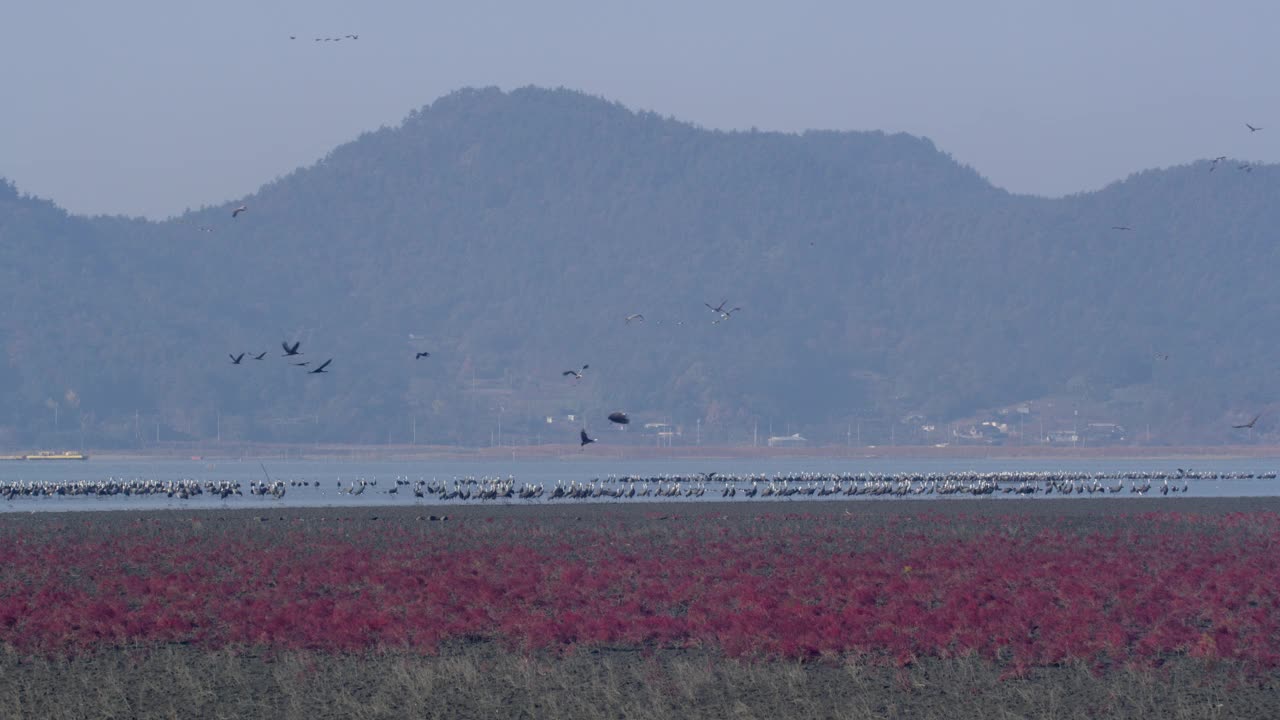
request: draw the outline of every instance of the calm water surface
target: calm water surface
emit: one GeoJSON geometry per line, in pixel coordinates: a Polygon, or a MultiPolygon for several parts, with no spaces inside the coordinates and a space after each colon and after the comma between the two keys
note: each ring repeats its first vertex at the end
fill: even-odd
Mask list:
{"type": "MultiPolygon", "coordinates": [[[[1169,460],[1066,460],[1020,459],[961,460],[939,459],[841,459],[821,458],[630,460],[600,458],[493,461],[455,460],[399,461],[319,461],[251,460],[91,460],[85,461],[0,462],[0,482],[65,483],[117,479],[227,481],[243,483],[245,495],[219,499],[208,494],[185,500],[156,496],[66,497],[20,497],[0,502],[0,512],[132,509],[440,505],[438,500],[415,498],[407,486],[390,495],[397,479],[449,482],[456,478],[513,476],[517,489],[524,483],[544,485],[548,490],[560,481],[584,483],[612,476],[692,476],[700,473],[781,475],[791,473],[925,473],[1035,471],[1110,473],[1173,471],[1180,467],[1204,471],[1264,473],[1280,468],[1280,458],[1169,460]],[[283,499],[250,496],[248,483],[265,480],[263,465],[272,480],[307,481],[308,487],[288,487],[283,499]],[[338,490],[360,481],[377,482],[358,497],[338,490]]],[[[1170,494],[1170,498],[1280,496],[1280,479],[1191,480],[1188,494],[1170,494]]],[[[927,501],[943,499],[936,495],[902,498],[839,495],[828,498],[798,497],[790,499],[736,498],[738,502],[874,501],[879,502],[927,501]]],[[[484,502],[520,504],[589,502],[580,500],[544,500],[508,499],[484,502]]],[[[657,498],[618,500],[607,498],[590,502],[683,502],[689,500],[657,498]]],[[[708,483],[704,501],[721,499],[719,483],[708,483]]],[[[1071,495],[1105,501],[1109,498],[1133,498],[1127,490],[1113,495],[1071,495]]],[[[997,494],[979,497],[977,501],[994,502],[1017,496],[997,494]]],[[[1034,496],[1049,503],[1061,495],[1034,496]]],[[[1158,481],[1148,497],[1160,497],[1158,481]]],[[[975,499],[968,495],[955,495],[944,499],[975,499]]]]}

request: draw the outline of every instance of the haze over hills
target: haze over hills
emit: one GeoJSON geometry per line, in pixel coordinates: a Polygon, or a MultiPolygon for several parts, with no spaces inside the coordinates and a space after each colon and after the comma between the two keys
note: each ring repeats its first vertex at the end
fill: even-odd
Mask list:
{"type": "Polygon", "coordinates": [[[801,432],[816,442],[843,442],[859,418],[869,441],[950,442],[949,423],[1031,416],[1042,430],[1092,422],[1125,424],[1125,442],[1254,442],[1273,438],[1280,421],[1265,414],[1251,434],[1228,427],[1274,406],[1280,390],[1272,369],[1280,307],[1272,282],[1280,184],[1275,167],[1207,162],[1139,173],[1099,191],[1055,200],[1007,194],[921,138],[872,132],[714,132],[567,90],[460,90],[410,114],[400,126],[370,132],[236,203],[193,211],[167,222],[75,216],[0,184],[0,445],[74,445],[126,447],[174,439],[381,442],[458,443],[575,442],[582,416],[605,442],[653,442],[640,425],[660,421],[699,431],[704,442],[750,442],[753,431],[801,432]],[[282,339],[301,340],[306,361],[336,358],[328,374],[312,377],[279,356],[282,339]],[[623,407],[636,419],[628,434],[605,432],[605,414],[623,407]],[[743,309],[719,325],[706,306],[724,300],[743,309]],[[232,366],[226,354],[267,352],[266,358],[232,366]],[[579,382],[560,372],[590,364],[579,382]]]}

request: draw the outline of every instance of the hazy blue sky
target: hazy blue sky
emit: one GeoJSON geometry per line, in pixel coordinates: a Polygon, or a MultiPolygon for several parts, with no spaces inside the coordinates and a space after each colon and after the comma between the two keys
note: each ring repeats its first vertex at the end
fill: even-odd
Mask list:
{"type": "Polygon", "coordinates": [[[1097,188],[1139,170],[1225,154],[1254,161],[1280,161],[1280,95],[1277,91],[1279,2],[1032,0],[820,2],[542,0],[538,2],[469,2],[292,0],[219,0],[215,2],[14,0],[0,4],[0,175],[75,212],[162,216],[239,197],[370,129],[397,123],[411,110],[463,86],[566,86],[713,128],[887,130],[923,135],[1000,186],[1016,192],[1057,195],[1097,188]],[[317,44],[311,37],[359,33],[360,40],[317,44]],[[1246,122],[1268,129],[1250,134],[1246,122]]]}

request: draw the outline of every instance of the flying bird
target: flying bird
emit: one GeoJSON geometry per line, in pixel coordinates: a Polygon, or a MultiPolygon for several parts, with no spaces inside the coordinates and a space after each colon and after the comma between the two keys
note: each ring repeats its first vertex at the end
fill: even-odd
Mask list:
{"type": "Polygon", "coordinates": [[[328,365],[332,362],[332,357],[316,368],[309,371],[308,370],[308,374],[318,374],[327,373],[326,369],[328,365]]]}
{"type": "Polygon", "coordinates": [[[1132,227],[1123,225],[1115,225],[1110,229],[1121,231],[1132,231],[1133,229],[1132,227]]]}
{"type": "Polygon", "coordinates": [[[254,360],[262,360],[268,352],[264,351],[263,352],[254,356],[253,357],[254,360]]]}
{"type": "Polygon", "coordinates": [[[1220,162],[1226,161],[1227,157],[1225,156],[1218,156],[1211,160],[1210,172],[1212,172],[1216,169],[1216,165],[1220,162]]]}
{"type": "Polygon", "coordinates": [[[304,362],[292,363],[291,362],[292,365],[302,367],[306,366],[310,364],[309,361],[302,361],[304,362]]]}
{"type": "Polygon", "coordinates": [[[1248,423],[1237,425],[1232,425],[1232,429],[1245,429],[1243,428],[1253,429],[1255,422],[1260,418],[1260,414],[1256,414],[1248,423]]]}
{"type": "Polygon", "coordinates": [[[633,320],[637,320],[644,321],[645,319],[643,315],[639,313],[628,315],[625,319],[626,324],[630,324],[633,320]]]}
{"type": "Polygon", "coordinates": [[[246,205],[241,205],[234,209],[232,215],[233,219],[238,217],[238,215],[248,210],[246,205]]]}
{"type": "Polygon", "coordinates": [[[585,429],[580,430],[580,447],[584,446],[588,444],[596,442],[594,438],[589,437],[585,429]]]}
{"type": "Polygon", "coordinates": [[[1170,356],[1169,353],[1156,353],[1155,358],[1159,360],[1168,360],[1170,356]]]}
{"type": "Polygon", "coordinates": [[[1256,132],[1261,130],[1265,128],[1261,127],[1255,127],[1248,123],[1246,123],[1246,127],[1252,132],[1256,132]]]}
{"type": "Polygon", "coordinates": [[[608,415],[608,419],[612,422],[623,425],[630,424],[630,419],[627,414],[621,411],[616,411],[608,415]]]}
{"type": "Polygon", "coordinates": [[[424,352],[417,352],[415,355],[415,360],[430,356],[430,352],[422,351],[424,352]]]}
{"type": "Polygon", "coordinates": [[[720,317],[713,321],[713,324],[718,324],[729,319],[734,312],[741,310],[741,307],[736,307],[720,312],[720,317]]]}
{"type": "Polygon", "coordinates": [[[708,303],[703,303],[714,312],[719,313],[723,313],[724,307],[727,303],[727,299],[721,302],[718,306],[712,306],[708,303]]]}
{"type": "Polygon", "coordinates": [[[228,354],[231,359],[231,363],[234,364],[239,365],[245,354],[243,352],[238,355],[234,355],[228,354]]]}
{"type": "Polygon", "coordinates": [[[581,369],[581,371],[575,370],[569,370],[562,372],[562,376],[573,376],[575,380],[580,380],[582,376],[582,372],[588,369],[590,365],[584,364],[581,369]]]}
{"type": "Polygon", "coordinates": [[[296,341],[291,347],[286,341],[282,341],[282,346],[286,353],[282,357],[292,356],[301,354],[298,350],[301,341],[296,341]]]}

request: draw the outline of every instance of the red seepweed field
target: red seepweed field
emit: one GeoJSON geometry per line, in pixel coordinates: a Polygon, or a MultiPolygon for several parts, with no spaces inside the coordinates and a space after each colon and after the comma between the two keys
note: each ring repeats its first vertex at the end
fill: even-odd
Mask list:
{"type": "MultiPolygon", "coordinates": [[[[292,510],[260,518],[251,513],[98,513],[0,519],[5,561],[0,567],[0,644],[30,684],[123,654],[136,667],[158,658],[247,658],[258,663],[297,663],[323,674],[334,663],[438,663],[462,655],[489,668],[524,663],[569,667],[591,656],[651,672],[674,658],[756,675],[800,669],[807,679],[852,668],[892,680],[886,700],[863,717],[884,716],[911,699],[914,677],[937,678],[949,668],[969,668],[1006,692],[1070,670],[1072,684],[1113,684],[1117,677],[1180,678],[1206,691],[1271,693],[1280,663],[1280,513],[1226,502],[1103,501],[1022,503],[843,503],[535,508],[450,508],[450,521],[428,521],[420,510],[292,510]]],[[[1088,701],[1105,716],[1117,714],[1105,698],[1088,701]]],[[[957,707],[928,706],[955,718],[957,707]]],[[[539,691],[528,687],[513,697],[534,697],[539,691]]]]}

